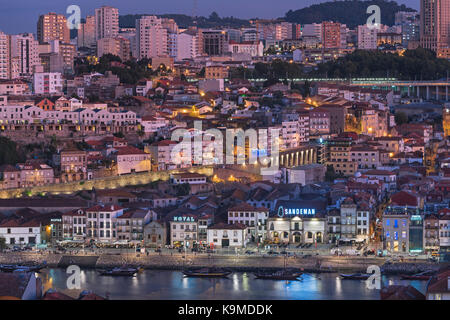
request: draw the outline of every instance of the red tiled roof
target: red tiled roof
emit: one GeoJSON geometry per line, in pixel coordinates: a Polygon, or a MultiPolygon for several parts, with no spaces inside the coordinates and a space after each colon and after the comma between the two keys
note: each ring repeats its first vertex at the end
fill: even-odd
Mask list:
{"type": "Polygon", "coordinates": [[[268,212],[269,210],[269,209],[261,207],[255,207],[249,204],[244,202],[244,203],[239,204],[229,209],[228,208],[228,212],[268,212]]]}
{"type": "Polygon", "coordinates": [[[135,155],[148,154],[144,152],[144,151],[134,147],[130,146],[127,146],[123,147],[119,147],[115,148],[117,151],[117,155],[135,155]]]}
{"type": "Polygon", "coordinates": [[[115,205],[110,205],[112,206],[106,205],[107,206],[96,205],[86,210],[86,212],[112,212],[117,211],[123,209],[122,207],[115,205]]]}
{"type": "Polygon", "coordinates": [[[401,191],[394,194],[391,198],[391,202],[396,205],[403,206],[410,206],[414,207],[419,205],[418,196],[412,193],[412,192],[405,191],[401,191]]]}

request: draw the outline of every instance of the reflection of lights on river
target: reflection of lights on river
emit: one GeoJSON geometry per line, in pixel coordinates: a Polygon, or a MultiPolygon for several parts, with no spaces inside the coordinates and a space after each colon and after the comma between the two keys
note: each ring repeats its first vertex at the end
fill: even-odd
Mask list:
{"type": "Polygon", "coordinates": [[[336,285],[335,289],[336,293],[341,294],[342,292],[342,279],[340,277],[336,277],[336,285]]]}
{"type": "Polygon", "coordinates": [[[244,291],[249,291],[249,276],[246,272],[245,274],[244,272],[242,282],[242,287],[244,291]]]}
{"type": "Polygon", "coordinates": [[[187,289],[189,287],[188,284],[189,279],[187,277],[183,277],[182,280],[182,285],[184,289],[187,289]]]}
{"type": "Polygon", "coordinates": [[[233,290],[235,291],[239,291],[239,279],[237,274],[235,272],[233,275],[233,290]]]}

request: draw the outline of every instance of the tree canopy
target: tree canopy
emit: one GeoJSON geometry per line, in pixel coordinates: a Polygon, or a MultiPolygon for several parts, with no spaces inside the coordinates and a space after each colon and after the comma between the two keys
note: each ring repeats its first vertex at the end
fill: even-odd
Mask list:
{"type": "Polygon", "coordinates": [[[331,1],[314,5],[294,11],[290,9],[285,15],[285,19],[290,22],[305,24],[316,23],[320,23],[323,21],[333,21],[345,24],[351,28],[365,24],[370,15],[365,12],[370,5],[377,5],[380,7],[381,19],[381,23],[387,25],[393,25],[395,21],[395,13],[399,11],[415,11],[415,10],[404,5],[398,5],[395,1],[377,0],[364,1],[354,0],[346,0],[344,1],[331,1]]]}

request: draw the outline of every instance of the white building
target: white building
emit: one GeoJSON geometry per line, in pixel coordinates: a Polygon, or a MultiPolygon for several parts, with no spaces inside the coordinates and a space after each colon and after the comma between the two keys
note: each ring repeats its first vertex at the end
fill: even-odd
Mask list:
{"type": "Polygon", "coordinates": [[[121,207],[112,205],[105,206],[97,205],[86,210],[87,220],[87,239],[100,242],[113,242],[117,239],[116,218],[122,215],[124,210],[121,207]]]}
{"type": "Polygon", "coordinates": [[[358,241],[365,241],[367,244],[369,240],[370,216],[369,207],[366,205],[360,205],[357,209],[357,215],[356,219],[357,223],[356,227],[357,229],[357,233],[356,238],[357,236],[358,241]]]}
{"type": "Polygon", "coordinates": [[[162,24],[162,20],[155,16],[144,16],[136,21],[136,42],[138,59],[149,58],[168,55],[168,47],[167,43],[168,39],[168,31],[164,28],[162,24]]]}
{"type": "Polygon", "coordinates": [[[174,159],[172,157],[172,152],[175,146],[178,145],[178,142],[169,140],[164,140],[157,142],[153,143],[149,148],[152,160],[152,165],[157,167],[157,171],[174,169],[178,166],[174,163],[174,159]]]}
{"type": "Polygon", "coordinates": [[[123,147],[114,148],[118,151],[114,155],[117,166],[117,171],[118,175],[133,173],[138,172],[145,172],[151,170],[151,155],[141,150],[131,146],[127,146],[123,147]]]}
{"type": "Polygon", "coordinates": [[[10,64],[9,43],[9,37],[4,33],[0,31],[0,79],[9,79],[10,77],[10,69],[9,64],[10,64]]]}
{"type": "Polygon", "coordinates": [[[360,25],[362,26],[358,26],[358,49],[372,50],[377,49],[377,39],[378,29],[374,28],[370,28],[366,25],[360,25]]]}
{"type": "Polygon", "coordinates": [[[43,122],[56,124],[63,122],[77,124],[81,124],[92,125],[96,124],[115,125],[133,125],[137,124],[136,114],[132,111],[114,112],[110,112],[107,110],[102,110],[96,109],[94,110],[83,108],[68,112],[66,111],[47,111],[35,106],[19,106],[9,105],[7,106],[0,106],[0,124],[17,123],[43,123],[43,122]]]}
{"type": "Polygon", "coordinates": [[[63,82],[61,73],[34,73],[33,78],[33,83],[34,93],[44,95],[54,95],[61,94],[63,90],[63,82]]]}
{"type": "Polygon", "coordinates": [[[439,217],[439,244],[441,248],[441,250],[446,250],[448,251],[450,247],[450,210],[445,210],[445,208],[442,212],[439,217]]]}
{"type": "Polygon", "coordinates": [[[198,35],[195,33],[188,32],[184,32],[177,35],[177,52],[176,61],[180,61],[184,59],[193,59],[198,56],[198,35]]]}
{"type": "Polygon", "coordinates": [[[95,26],[96,40],[104,38],[117,38],[119,31],[119,13],[118,9],[108,6],[103,6],[100,8],[95,9],[95,26]]]}
{"type": "Polygon", "coordinates": [[[162,128],[167,126],[169,122],[168,120],[162,117],[152,116],[143,116],[141,120],[141,125],[145,133],[155,133],[159,131],[162,128]]]}
{"type": "Polygon", "coordinates": [[[223,248],[227,247],[236,248],[245,248],[249,240],[247,229],[247,226],[242,224],[230,224],[220,223],[212,226],[208,227],[207,234],[207,241],[210,246],[216,248],[223,248]]]}
{"type": "Polygon", "coordinates": [[[40,244],[41,240],[41,234],[40,232],[41,226],[40,222],[30,221],[22,223],[14,220],[10,220],[0,224],[0,237],[6,239],[6,244],[15,245],[29,245],[40,244]]]}
{"type": "Polygon", "coordinates": [[[34,72],[36,67],[40,64],[38,49],[39,45],[37,40],[35,40],[33,35],[28,33],[23,33],[25,34],[13,35],[11,37],[11,59],[17,59],[17,66],[19,75],[22,76],[30,75],[34,72]]]}
{"type": "Polygon", "coordinates": [[[248,235],[253,238],[254,241],[259,242],[266,238],[266,222],[269,216],[269,209],[261,207],[257,208],[253,206],[246,203],[242,203],[229,209],[228,212],[228,224],[239,224],[247,226],[248,230],[248,235]]]}
{"type": "Polygon", "coordinates": [[[205,184],[207,179],[205,175],[200,174],[196,173],[181,173],[179,174],[171,174],[170,178],[170,182],[175,185],[188,183],[189,184],[205,184]]]}
{"type": "Polygon", "coordinates": [[[191,248],[198,240],[198,222],[196,216],[185,214],[187,215],[175,216],[170,223],[170,244],[173,246],[183,246],[187,248],[191,248]]]}
{"type": "Polygon", "coordinates": [[[228,45],[228,51],[234,54],[239,53],[249,54],[252,57],[261,57],[263,54],[264,50],[264,46],[262,42],[260,41],[246,41],[242,42],[230,41],[228,45]]]}

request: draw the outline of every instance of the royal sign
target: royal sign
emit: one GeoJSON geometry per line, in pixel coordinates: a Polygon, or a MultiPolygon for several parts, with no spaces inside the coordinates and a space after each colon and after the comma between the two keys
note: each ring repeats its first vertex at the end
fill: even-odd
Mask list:
{"type": "Polygon", "coordinates": [[[175,216],[174,219],[174,221],[179,222],[195,222],[194,217],[180,216],[175,216]]]}

